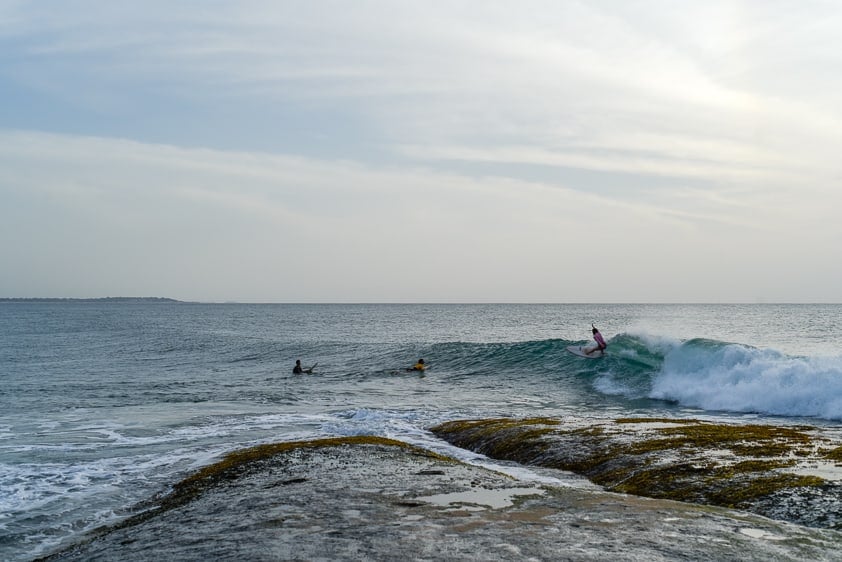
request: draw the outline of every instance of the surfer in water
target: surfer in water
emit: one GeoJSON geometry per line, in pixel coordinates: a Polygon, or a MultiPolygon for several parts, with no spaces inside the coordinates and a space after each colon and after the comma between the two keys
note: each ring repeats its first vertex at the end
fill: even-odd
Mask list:
{"type": "Polygon", "coordinates": [[[315,363],[312,367],[306,368],[302,367],[300,358],[299,360],[297,360],[294,368],[293,369],[293,374],[304,374],[302,373],[312,374],[313,370],[316,366],[315,363]]]}
{"type": "Polygon", "coordinates": [[[424,359],[419,359],[417,363],[411,368],[407,369],[407,371],[423,371],[426,369],[426,365],[424,361],[424,359]]]}
{"type": "Polygon", "coordinates": [[[592,331],[593,337],[597,345],[593,347],[583,348],[582,350],[585,354],[590,355],[598,350],[603,355],[607,345],[603,337],[597,328],[592,324],[592,331]]]}

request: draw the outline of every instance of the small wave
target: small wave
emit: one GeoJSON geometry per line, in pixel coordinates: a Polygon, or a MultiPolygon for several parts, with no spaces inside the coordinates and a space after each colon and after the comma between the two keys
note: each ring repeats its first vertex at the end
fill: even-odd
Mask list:
{"type": "Polygon", "coordinates": [[[535,340],[534,341],[497,343],[474,343],[458,342],[432,345],[427,354],[436,360],[430,364],[445,364],[449,369],[459,372],[489,373],[503,371],[530,371],[553,370],[565,364],[572,356],[565,351],[565,347],[576,342],[561,339],[535,340]]]}

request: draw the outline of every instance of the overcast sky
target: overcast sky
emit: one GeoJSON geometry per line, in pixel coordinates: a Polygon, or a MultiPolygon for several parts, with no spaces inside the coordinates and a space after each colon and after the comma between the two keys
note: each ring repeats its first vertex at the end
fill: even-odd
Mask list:
{"type": "Polygon", "coordinates": [[[0,297],[162,296],[187,300],[277,302],[842,302],[842,4],[832,1],[437,1],[76,1],[0,1],[0,297]]]}

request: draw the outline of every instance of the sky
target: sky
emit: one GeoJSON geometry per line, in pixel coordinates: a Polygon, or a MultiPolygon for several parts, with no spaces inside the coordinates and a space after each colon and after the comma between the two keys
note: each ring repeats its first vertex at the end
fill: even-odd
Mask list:
{"type": "Polygon", "coordinates": [[[187,1],[0,0],[0,297],[58,297],[153,296],[219,302],[842,302],[842,21],[842,4],[832,1],[521,0],[187,1]]]}

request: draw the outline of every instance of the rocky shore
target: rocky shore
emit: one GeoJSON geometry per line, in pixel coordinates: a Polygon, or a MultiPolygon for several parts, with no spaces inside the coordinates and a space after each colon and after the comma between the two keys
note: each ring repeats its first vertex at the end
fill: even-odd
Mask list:
{"type": "Polygon", "coordinates": [[[432,429],[433,433],[453,444],[498,459],[574,472],[611,491],[649,497],[740,509],[809,526],[842,529],[842,450],[837,438],[810,426],[788,427],[748,424],[717,424],[689,419],[628,418],[603,421],[599,423],[545,418],[519,419],[502,418],[448,422],[432,429]]]}
{"type": "MultiPolygon", "coordinates": [[[[176,485],[171,493],[138,507],[137,514],[116,526],[100,529],[82,541],[45,558],[51,560],[247,559],[252,560],[606,560],[745,560],[838,559],[842,534],[830,529],[813,529],[738,511],[567,486],[520,482],[505,474],[470,465],[399,442],[375,437],[357,437],[266,445],[233,453],[176,485]]],[[[543,427],[545,422],[533,420],[519,427],[543,427]]],[[[482,426],[474,421],[474,432],[482,426]]]]}

